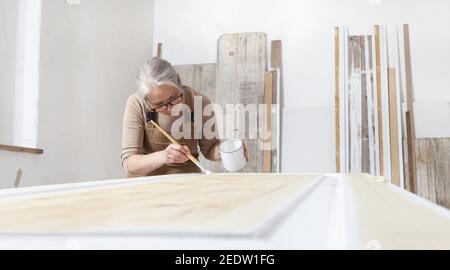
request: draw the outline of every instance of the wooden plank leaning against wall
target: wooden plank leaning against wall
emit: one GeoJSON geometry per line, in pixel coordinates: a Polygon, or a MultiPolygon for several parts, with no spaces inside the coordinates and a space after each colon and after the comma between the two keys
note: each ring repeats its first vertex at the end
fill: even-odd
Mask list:
{"type": "Polygon", "coordinates": [[[416,163],[414,142],[415,138],[415,130],[414,119],[413,104],[414,100],[413,93],[412,72],[411,63],[410,40],[409,35],[409,25],[404,23],[403,28],[404,54],[404,61],[406,84],[406,99],[407,113],[406,117],[407,133],[406,135],[408,151],[408,167],[407,167],[409,179],[407,186],[408,190],[414,193],[417,193],[416,166],[415,163],[416,163]]]}
{"type": "Polygon", "coordinates": [[[399,130],[397,118],[398,118],[397,105],[398,99],[397,101],[396,80],[396,72],[395,68],[389,68],[388,74],[389,86],[389,106],[390,126],[391,164],[391,174],[392,184],[399,186],[401,185],[400,180],[401,179],[400,162],[401,160],[399,154],[400,148],[399,150],[398,138],[400,130],[399,130]]]}
{"type": "Polygon", "coordinates": [[[340,95],[339,81],[340,75],[339,71],[340,61],[339,57],[340,53],[339,54],[340,49],[339,36],[339,27],[335,27],[335,156],[336,172],[341,172],[340,167],[341,169],[340,158],[340,108],[339,103],[340,105],[340,99],[339,95],[340,95]]]}
{"type": "Polygon", "coordinates": [[[264,103],[267,105],[265,113],[265,118],[262,120],[266,123],[263,126],[263,147],[264,151],[263,156],[263,172],[267,173],[272,171],[272,150],[271,152],[272,144],[272,113],[272,104],[273,102],[272,95],[274,87],[274,73],[268,70],[265,75],[264,99],[264,103]]]}
{"type": "MultiPolygon", "coordinates": [[[[217,103],[223,106],[227,104],[241,104],[244,106],[257,106],[264,103],[264,85],[265,73],[267,69],[267,39],[266,34],[262,33],[235,33],[221,35],[218,41],[218,55],[216,72],[216,94],[215,98],[217,103]]],[[[263,151],[259,148],[262,144],[262,139],[261,128],[258,128],[256,138],[253,137],[253,131],[248,128],[244,130],[235,129],[237,127],[226,125],[224,132],[224,136],[237,136],[239,132],[239,137],[245,137],[250,157],[244,172],[263,172],[263,151]]],[[[248,119],[238,119],[250,123],[255,119],[249,115],[248,119]]]]}
{"type": "Polygon", "coordinates": [[[272,93],[272,103],[276,105],[276,110],[272,112],[276,117],[272,119],[272,135],[275,136],[272,141],[275,148],[272,152],[272,172],[281,172],[281,159],[282,143],[281,145],[282,129],[281,124],[283,101],[284,92],[283,63],[282,59],[283,57],[282,44],[282,40],[273,40],[271,43],[271,57],[270,66],[272,71],[275,72],[272,77],[273,77],[273,81],[274,89],[272,93]]]}

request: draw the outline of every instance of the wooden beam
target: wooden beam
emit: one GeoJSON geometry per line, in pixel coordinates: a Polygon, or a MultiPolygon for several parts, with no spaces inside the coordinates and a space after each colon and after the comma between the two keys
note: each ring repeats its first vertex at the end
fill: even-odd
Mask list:
{"type": "Polygon", "coordinates": [[[384,167],[383,144],[383,137],[382,114],[382,104],[381,75],[380,64],[381,66],[380,43],[380,28],[377,24],[375,27],[375,47],[376,57],[375,55],[376,61],[376,70],[377,92],[377,100],[378,122],[378,128],[379,146],[380,168],[380,174],[383,175],[384,167]]]}
{"type": "Polygon", "coordinates": [[[17,188],[20,186],[21,178],[22,178],[23,170],[19,168],[16,174],[16,178],[14,183],[14,187],[17,188]]]}
{"type": "Polygon", "coordinates": [[[388,86],[389,94],[389,100],[390,136],[390,140],[391,152],[390,150],[391,158],[391,183],[400,186],[400,158],[399,154],[400,148],[398,141],[398,135],[399,130],[398,123],[397,100],[396,79],[396,68],[388,68],[388,74],[389,88],[388,86]]]}
{"type": "Polygon", "coordinates": [[[339,49],[340,51],[339,42],[339,28],[335,26],[335,156],[336,172],[340,173],[340,101],[339,97],[340,93],[339,84],[339,64],[340,66],[339,59],[339,49]]]}
{"type": "Polygon", "coordinates": [[[411,63],[411,57],[409,35],[409,25],[404,23],[403,29],[404,53],[406,85],[406,98],[407,116],[406,123],[407,127],[408,157],[408,162],[409,180],[411,192],[416,193],[417,191],[416,160],[415,155],[415,138],[416,140],[415,132],[415,128],[413,106],[414,99],[413,92],[412,72],[411,63]]]}
{"type": "Polygon", "coordinates": [[[277,137],[273,140],[276,141],[276,149],[272,153],[272,171],[277,172],[281,172],[281,141],[282,131],[281,124],[282,110],[281,110],[283,103],[282,93],[284,93],[283,76],[282,49],[282,40],[273,40],[271,43],[271,68],[277,70],[276,76],[273,78],[274,84],[272,98],[272,104],[278,104],[277,108],[276,119],[272,122],[276,122],[276,128],[272,130],[272,137],[277,137]],[[273,134],[275,130],[276,134],[273,134]]]}
{"type": "Polygon", "coordinates": [[[282,66],[282,41],[280,40],[273,40],[271,43],[271,67],[275,69],[279,68],[279,70],[282,66]]]}
{"type": "Polygon", "coordinates": [[[263,130],[264,134],[263,135],[263,173],[270,173],[272,170],[272,133],[271,135],[272,127],[272,103],[273,81],[274,83],[273,76],[273,72],[269,71],[265,73],[264,101],[264,103],[267,107],[266,116],[266,124],[263,130]]]}
{"type": "Polygon", "coordinates": [[[406,131],[407,139],[408,167],[408,172],[409,180],[408,178],[409,184],[409,189],[412,193],[416,193],[416,187],[415,166],[412,164],[415,164],[414,157],[414,150],[415,152],[414,143],[411,134],[412,133],[411,120],[411,112],[407,110],[406,115],[406,126],[407,130],[406,131]]]}
{"type": "Polygon", "coordinates": [[[157,46],[157,50],[156,57],[161,58],[162,54],[162,43],[158,43],[157,46]]]}
{"type": "Polygon", "coordinates": [[[8,145],[4,145],[0,144],[0,150],[14,152],[19,152],[33,154],[37,154],[39,155],[44,153],[44,150],[42,149],[33,148],[17,146],[8,145]]]}

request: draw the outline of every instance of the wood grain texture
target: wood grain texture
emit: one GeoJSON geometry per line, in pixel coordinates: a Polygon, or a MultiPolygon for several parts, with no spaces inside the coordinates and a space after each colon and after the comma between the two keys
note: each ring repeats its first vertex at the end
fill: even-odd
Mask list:
{"type": "Polygon", "coordinates": [[[273,100],[272,98],[274,82],[273,77],[273,72],[269,71],[265,74],[264,101],[267,106],[266,116],[264,120],[266,123],[263,128],[263,145],[264,149],[263,158],[263,172],[266,173],[272,172],[272,134],[271,136],[272,128],[272,112],[271,108],[273,100]]]}
{"type": "MultiPolygon", "coordinates": [[[[206,64],[182,65],[175,65],[174,68],[178,73],[180,77],[182,84],[190,87],[197,91],[206,96],[210,99],[211,103],[215,103],[216,87],[216,63],[208,63],[206,64]]],[[[225,172],[222,163],[219,161],[211,161],[205,158],[199,150],[199,160],[203,167],[213,172],[225,172]]]]}
{"type": "MultiPolygon", "coordinates": [[[[243,106],[252,105],[257,106],[264,102],[264,78],[267,67],[267,36],[263,33],[237,33],[235,34],[226,34],[221,36],[218,41],[218,49],[217,70],[216,77],[217,81],[216,88],[216,102],[224,107],[228,104],[242,104],[243,106]]],[[[233,126],[224,126],[224,134],[231,134],[234,138],[238,132],[240,137],[244,137],[248,147],[249,157],[249,161],[242,172],[262,172],[263,156],[261,135],[262,129],[258,127],[258,136],[250,136],[249,120],[246,116],[245,119],[238,119],[246,122],[246,130],[238,130],[233,126]]]]}
{"type": "MultiPolygon", "coordinates": [[[[450,149],[446,149],[440,148],[439,140],[446,140],[444,139],[420,139],[417,141],[423,141],[425,145],[425,149],[427,158],[425,160],[426,180],[424,184],[426,186],[428,193],[426,198],[433,202],[437,204],[437,186],[436,175],[444,174],[445,175],[444,179],[449,179],[450,175],[450,172],[439,172],[439,166],[436,166],[436,160],[432,157],[434,157],[436,153],[443,154],[444,157],[439,157],[438,155],[438,159],[447,157],[447,163],[450,162],[450,149]]],[[[450,209],[450,204],[446,205],[443,205],[450,209]]],[[[450,192],[447,188],[446,193],[450,192]]],[[[419,172],[417,169],[416,176],[419,172]]],[[[420,152],[415,154],[417,156],[420,152]]],[[[416,159],[416,164],[418,162],[416,159]]]]}
{"type": "Polygon", "coordinates": [[[398,119],[397,105],[396,72],[395,68],[389,68],[388,73],[388,77],[389,85],[388,89],[389,93],[389,104],[390,130],[391,162],[391,183],[400,186],[400,160],[399,151],[400,151],[398,142],[399,130],[398,123],[397,119],[398,119]]]}
{"type": "Polygon", "coordinates": [[[195,175],[169,178],[164,180],[143,182],[117,186],[107,186],[60,192],[41,192],[11,197],[0,197],[0,233],[140,233],[151,232],[162,233],[166,232],[173,233],[195,232],[202,233],[244,233],[251,232],[263,225],[278,210],[282,211],[309,186],[317,180],[319,175],[230,174],[229,174],[216,174],[207,176],[195,175]]]}
{"type": "Polygon", "coordinates": [[[436,197],[437,203],[450,209],[450,138],[435,138],[436,146],[436,152],[431,156],[434,157],[436,186],[436,197]]]}
{"type": "Polygon", "coordinates": [[[334,66],[335,72],[335,156],[336,172],[340,173],[340,166],[341,168],[340,159],[340,121],[340,91],[339,87],[340,69],[339,71],[340,63],[339,55],[340,50],[339,37],[339,27],[335,27],[335,68],[334,66]]]}
{"type": "Polygon", "coordinates": [[[416,164],[415,151],[413,150],[417,148],[414,146],[416,136],[415,135],[415,126],[413,106],[414,99],[413,90],[412,76],[411,57],[410,47],[409,32],[409,25],[404,23],[403,28],[404,53],[405,69],[405,80],[406,84],[405,88],[406,94],[406,99],[407,115],[406,120],[407,130],[408,152],[409,175],[410,191],[412,192],[416,192],[415,188],[417,187],[416,164]]]}
{"type": "MultiPolygon", "coordinates": [[[[416,166],[416,172],[417,180],[415,189],[417,195],[450,209],[450,138],[421,138],[419,139],[415,139],[414,146],[414,154],[416,166]]],[[[408,171],[408,159],[405,159],[405,172],[408,171]]],[[[404,140],[404,144],[407,145],[407,140],[404,140]]],[[[409,185],[412,183],[406,183],[409,185]]]]}
{"type": "Polygon", "coordinates": [[[282,109],[284,102],[284,82],[283,61],[282,40],[273,40],[271,43],[271,69],[277,70],[273,77],[274,83],[274,89],[272,97],[272,103],[278,105],[276,117],[273,122],[274,123],[272,131],[272,134],[276,143],[276,148],[272,152],[272,172],[281,172],[281,150],[282,123],[281,119],[282,115],[282,109]]]}
{"type": "Polygon", "coordinates": [[[348,113],[349,139],[349,171],[352,173],[361,173],[362,171],[363,156],[362,145],[362,110],[363,112],[362,103],[362,86],[361,84],[362,80],[361,59],[362,47],[360,36],[349,36],[348,45],[348,61],[347,65],[348,73],[348,113]]]}
{"type": "Polygon", "coordinates": [[[44,153],[44,151],[43,149],[24,147],[18,146],[4,145],[0,144],[0,151],[18,152],[25,153],[40,155],[44,153]]]}
{"type": "MultiPolygon", "coordinates": [[[[428,181],[431,180],[431,174],[429,177],[427,170],[428,166],[427,161],[429,159],[427,151],[428,146],[426,141],[422,140],[423,141],[417,141],[414,145],[415,149],[413,150],[417,153],[416,158],[417,158],[416,162],[418,166],[416,167],[417,171],[416,173],[417,177],[417,185],[416,194],[422,197],[427,199],[429,198],[428,185],[428,181]]],[[[431,143],[434,144],[434,142],[431,143]]]]}
{"type": "Polygon", "coordinates": [[[406,131],[407,160],[408,158],[407,164],[408,166],[404,168],[406,168],[408,172],[407,173],[408,178],[407,185],[406,184],[407,189],[413,193],[416,193],[417,191],[416,187],[417,183],[416,179],[415,152],[414,140],[412,137],[412,133],[411,112],[407,110],[406,115],[406,131]]]}
{"type": "Polygon", "coordinates": [[[367,70],[366,59],[366,49],[365,36],[349,36],[348,47],[348,113],[349,141],[350,173],[370,173],[370,160],[368,116],[368,106],[367,97],[368,89],[366,76],[370,76],[370,70],[367,70]]]}
{"type": "Polygon", "coordinates": [[[384,168],[384,161],[383,140],[383,124],[382,118],[383,120],[382,114],[383,116],[382,107],[382,96],[381,73],[380,67],[381,63],[381,54],[380,56],[381,50],[380,32],[380,28],[377,24],[374,28],[375,36],[375,48],[376,78],[376,82],[377,88],[376,95],[377,101],[378,123],[379,150],[380,168],[380,173],[383,174],[384,168]]]}

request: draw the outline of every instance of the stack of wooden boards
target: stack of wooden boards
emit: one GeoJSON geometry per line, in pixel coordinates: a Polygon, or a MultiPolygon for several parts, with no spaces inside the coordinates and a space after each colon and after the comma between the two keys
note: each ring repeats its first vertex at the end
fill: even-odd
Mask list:
{"type": "MultiPolygon", "coordinates": [[[[335,98],[336,112],[336,164],[338,172],[366,172],[375,175],[382,175],[395,184],[401,186],[407,186],[409,190],[414,190],[414,179],[413,168],[409,168],[405,170],[409,177],[405,184],[403,154],[403,137],[407,139],[414,138],[413,129],[412,109],[407,108],[406,113],[402,112],[402,100],[412,104],[412,91],[408,26],[399,27],[394,44],[388,44],[387,27],[375,25],[372,35],[362,36],[350,36],[347,27],[335,27],[335,62],[336,94],[335,98]],[[388,48],[394,52],[394,59],[388,59],[388,48]]],[[[414,166],[413,151],[408,151],[408,164],[414,166]]],[[[407,149],[415,149],[409,145],[407,149]]]]}
{"type": "Polygon", "coordinates": [[[424,179],[423,174],[431,175],[429,182],[436,182],[433,175],[442,175],[450,192],[450,180],[446,180],[450,174],[445,166],[438,172],[434,170],[435,166],[424,173],[423,163],[441,163],[430,157],[425,162],[422,153],[418,159],[418,142],[415,136],[413,104],[413,90],[409,33],[409,26],[405,24],[398,27],[395,32],[395,36],[388,36],[387,28],[379,25],[374,26],[372,35],[356,36],[350,36],[347,27],[335,27],[335,74],[336,82],[335,86],[336,132],[336,167],[338,172],[346,173],[365,172],[375,175],[383,175],[394,184],[398,185],[418,194],[427,194],[423,196],[448,207],[445,197],[437,201],[435,192],[428,197],[428,190],[436,190],[435,183],[431,189],[424,179]],[[416,165],[419,161],[422,165],[420,170],[416,165]]]}
{"type": "MultiPolygon", "coordinates": [[[[244,130],[236,130],[236,137],[244,137],[249,151],[249,162],[242,172],[280,172],[280,145],[279,141],[280,135],[280,113],[279,108],[280,104],[282,57],[280,40],[271,41],[271,56],[270,67],[268,61],[267,38],[265,33],[235,33],[221,35],[218,40],[217,57],[217,63],[212,63],[174,66],[178,73],[183,84],[189,86],[205,95],[214,103],[220,105],[225,109],[227,104],[242,104],[243,106],[265,104],[269,105],[265,119],[258,119],[257,138],[251,136],[249,126],[244,130]]],[[[221,162],[211,162],[200,156],[200,162],[208,169],[214,172],[224,172],[221,162]]],[[[225,127],[224,135],[228,134],[226,128],[233,130],[237,127],[225,127]]],[[[244,121],[249,121],[251,116],[249,115],[244,121]]]]}

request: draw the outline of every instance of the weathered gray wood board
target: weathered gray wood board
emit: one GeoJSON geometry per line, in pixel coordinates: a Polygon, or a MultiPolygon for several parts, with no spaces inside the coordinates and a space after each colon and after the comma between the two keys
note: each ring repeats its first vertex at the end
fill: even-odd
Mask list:
{"type": "Polygon", "coordinates": [[[340,36],[338,27],[335,27],[335,68],[334,66],[335,76],[335,156],[336,172],[341,172],[340,155],[340,135],[341,137],[340,120],[341,115],[340,108],[340,70],[339,71],[340,65],[340,61],[344,61],[340,57],[340,47],[339,40],[340,36]]]}
{"type": "MultiPolygon", "coordinates": [[[[263,103],[264,95],[264,84],[265,72],[267,68],[267,36],[263,33],[237,33],[222,35],[218,41],[217,77],[215,101],[219,104],[223,106],[227,104],[241,104],[245,106],[252,104],[257,105],[263,103]]],[[[248,139],[250,136],[249,128],[238,131],[243,133],[238,136],[245,136],[249,152],[249,161],[243,171],[246,172],[262,172],[263,157],[262,144],[262,130],[259,126],[258,131],[258,138],[254,139],[248,139]]],[[[227,126],[223,129],[226,135],[228,131],[233,134],[235,127],[227,126]]],[[[249,116],[239,121],[246,121],[246,127],[249,127],[249,116]]]]}
{"type": "Polygon", "coordinates": [[[365,41],[364,36],[350,36],[348,46],[349,59],[348,63],[349,101],[349,122],[350,140],[349,144],[350,166],[350,172],[370,172],[370,159],[369,144],[368,129],[367,96],[366,76],[371,71],[366,71],[365,41]]]}
{"type": "MultiPolygon", "coordinates": [[[[182,84],[190,87],[208,97],[213,104],[215,102],[216,86],[216,64],[213,63],[209,64],[182,65],[174,66],[180,77],[182,84]]],[[[202,165],[207,169],[213,172],[224,172],[224,169],[220,161],[208,161],[200,152],[199,160],[202,165]]]]}
{"type": "MultiPolygon", "coordinates": [[[[423,138],[414,140],[415,151],[414,152],[415,155],[417,184],[416,189],[418,195],[442,206],[450,208],[450,138],[423,138]]],[[[408,166],[404,166],[405,172],[408,170],[408,166]]],[[[408,162],[406,158],[404,162],[408,162]]],[[[403,142],[406,146],[406,141],[403,142]]]]}
{"type": "Polygon", "coordinates": [[[278,109],[277,114],[272,120],[272,133],[273,141],[276,145],[276,149],[272,150],[272,165],[271,163],[272,172],[281,172],[281,137],[282,125],[281,127],[282,112],[281,107],[282,109],[284,103],[283,99],[284,95],[284,90],[283,67],[282,58],[283,54],[282,49],[282,40],[273,40],[271,43],[271,68],[275,69],[273,77],[273,84],[274,86],[272,94],[272,104],[278,104],[278,109]]]}
{"type": "Polygon", "coordinates": [[[188,86],[201,93],[209,98],[211,102],[215,102],[216,84],[216,63],[208,63],[206,64],[182,65],[175,65],[174,67],[180,76],[182,84],[188,86]]]}

